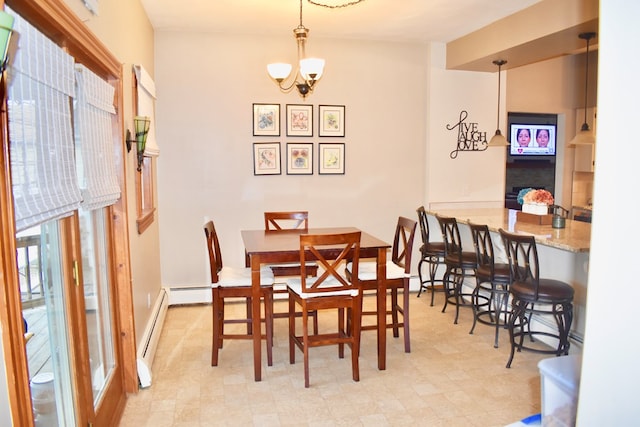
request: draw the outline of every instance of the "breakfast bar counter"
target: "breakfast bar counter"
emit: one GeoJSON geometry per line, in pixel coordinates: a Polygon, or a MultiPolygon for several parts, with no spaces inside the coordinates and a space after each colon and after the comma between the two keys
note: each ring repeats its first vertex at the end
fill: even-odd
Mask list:
{"type": "Polygon", "coordinates": [[[498,208],[478,208],[474,209],[450,209],[434,211],[426,211],[430,214],[453,217],[460,223],[486,224],[491,231],[498,232],[500,228],[513,233],[521,233],[534,235],[538,244],[572,252],[588,252],[590,248],[590,242],[591,224],[584,222],[567,219],[565,228],[557,229],[549,225],[540,225],[519,221],[517,221],[517,210],[498,208]]]}
{"type": "MultiPolygon", "coordinates": [[[[506,254],[501,239],[498,234],[500,228],[513,233],[520,233],[534,235],[536,240],[540,262],[541,276],[564,281],[570,284],[574,289],[574,317],[570,335],[572,343],[580,345],[583,338],[587,293],[591,224],[584,222],[567,219],[565,228],[557,229],[549,225],[538,225],[517,220],[517,210],[498,208],[470,208],[468,209],[449,209],[427,210],[433,227],[431,235],[434,239],[438,237],[439,228],[434,217],[437,214],[443,216],[454,217],[460,225],[460,232],[465,250],[474,251],[473,244],[469,227],[465,225],[469,222],[476,224],[486,224],[492,232],[492,238],[496,251],[496,256],[500,262],[506,262],[506,254]]],[[[475,283],[464,283],[472,289],[475,283]]]]}

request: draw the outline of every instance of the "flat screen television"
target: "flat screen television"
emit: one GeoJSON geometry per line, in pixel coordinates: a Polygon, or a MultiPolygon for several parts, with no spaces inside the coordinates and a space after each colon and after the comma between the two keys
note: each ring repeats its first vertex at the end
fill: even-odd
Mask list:
{"type": "Polygon", "coordinates": [[[519,121],[510,123],[509,135],[510,147],[509,152],[512,157],[540,156],[555,156],[556,152],[556,125],[552,124],[536,124],[521,120],[519,121]]]}

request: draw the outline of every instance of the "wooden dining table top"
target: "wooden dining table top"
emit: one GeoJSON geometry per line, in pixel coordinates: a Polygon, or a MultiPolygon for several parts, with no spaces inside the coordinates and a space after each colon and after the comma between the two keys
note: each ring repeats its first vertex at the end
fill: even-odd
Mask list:
{"type": "Polygon", "coordinates": [[[290,261],[299,261],[299,257],[300,243],[299,236],[303,234],[330,234],[345,233],[357,231],[361,231],[361,258],[375,257],[377,248],[391,248],[390,244],[355,227],[324,227],[322,228],[310,228],[307,230],[280,230],[276,231],[256,230],[243,230],[241,233],[246,253],[252,255],[260,255],[262,262],[272,262],[268,258],[272,256],[277,258],[277,262],[290,261]]]}

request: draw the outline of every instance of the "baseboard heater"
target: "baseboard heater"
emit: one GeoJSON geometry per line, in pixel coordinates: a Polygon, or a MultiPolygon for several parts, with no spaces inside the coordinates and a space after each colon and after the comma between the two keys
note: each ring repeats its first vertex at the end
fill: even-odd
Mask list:
{"type": "Polygon", "coordinates": [[[151,370],[158,342],[161,334],[164,321],[169,304],[169,299],[165,289],[161,289],[153,308],[152,314],[148,322],[143,335],[143,339],[137,353],[137,367],[139,383],[141,388],[146,388],[152,385],[152,375],[151,370]]]}

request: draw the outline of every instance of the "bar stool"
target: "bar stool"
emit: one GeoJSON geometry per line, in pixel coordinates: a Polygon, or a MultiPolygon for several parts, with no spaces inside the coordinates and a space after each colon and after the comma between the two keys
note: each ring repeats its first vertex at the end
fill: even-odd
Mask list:
{"type": "Polygon", "coordinates": [[[456,306],[456,312],[454,324],[458,324],[459,310],[459,306],[472,306],[472,302],[473,294],[463,292],[464,279],[468,277],[475,277],[475,271],[477,267],[476,253],[469,251],[463,251],[459,230],[455,217],[447,217],[436,215],[438,221],[441,228],[444,244],[445,242],[445,260],[446,268],[443,280],[444,280],[445,301],[442,312],[445,312],[448,304],[452,304],[456,306]],[[468,301],[465,301],[465,296],[468,301]]]}
{"type": "Polygon", "coordinates": [[[445,266],[444,257],[445,255],[444,242],[430,242],[430,236],[429,225],[427,215],[424,206],[420,206],[417,210],[423,244],[420,248],[421,255],[421,259],[418,264],[418,271],[420,283],[420,288],[417,297],[420,297],[422,290],[431,290],[431,301],[430,305],[434,306],[435,283],[439,283],[442,288],[443,284],[444,274],[438,280],[436,277],[437,270],[439,265],[445,266]],[[424,262],[428,263],[429,279],[425,280],[422,273],[422,266],[424,262]]]}
{"type": "Polygon", "coordinates": [[[510,291],[512,298],[512,308],[508,323],[508,327],[510,335],[511,351],[506,367],[510,368],[514,355],[515,350],[527,350],[545,354],[567,355],[570,347],[569,334],[573,316],[573,305],[574,289],[568,284],[560,280],[539,278],[539,267],[538,254],[534,236],[510,233],[500,228],[501,235],[508,255],[511,276],[510,291]],[[552,316],[557,326],[557,331],[541,330],[531,330],[532,315],[541,316],[552,316]],[[534,344],[524,345],[524,336],[528,335],[532,344],[535,336],[545,336],[558,341],[557,347],[551,349],[532,346],[534,344]]]}
{"type": "Polygon", "coordinates": [[[474,331],[477,322],[489,325],[495,326],[495,336],[494,347],[498,349],[499,329],[506,327],[508,314],[509,285],[511,281],[509,263],[496,263],[494,248],[488,226],[468,222],[471,231],[477,258],[476,279],[477,286],[474,290],[472,299],[474,311],[474,319],[470,334],[474,331]]]}

